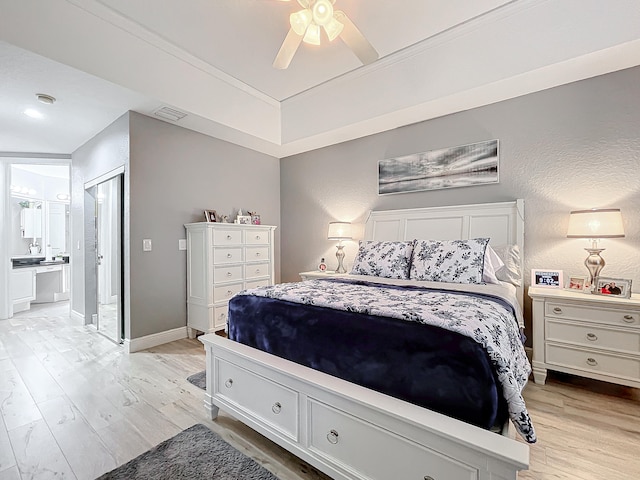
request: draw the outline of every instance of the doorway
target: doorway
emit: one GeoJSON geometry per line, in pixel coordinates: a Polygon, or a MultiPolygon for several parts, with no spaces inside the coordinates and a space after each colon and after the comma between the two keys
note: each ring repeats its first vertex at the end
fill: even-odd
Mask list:
{"type": "Polygon", "coordinates": [[[123,305],[123,270],[122,243],[123,221],[123,173],[86,188],[85,189],[85,209],[87,222],[85,223],[86,243],[86,256],[85,260],[87,285],[86,292],[86,308],[85,315],[100,333],[116,343],[122,343],[124,330],[123,305]]]}

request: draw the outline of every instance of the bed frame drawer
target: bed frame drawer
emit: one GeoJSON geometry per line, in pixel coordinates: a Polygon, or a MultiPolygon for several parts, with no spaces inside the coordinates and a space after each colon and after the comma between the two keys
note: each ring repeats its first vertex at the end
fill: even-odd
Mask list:
{"type": "Polygon", "coordinates": [[[332,462],[349,466],[356,471],[356,478],[387,480],[391,479],[400,480],[420,479],[449,480],[478,480],[478,470],[473,468],[351,415],[309,398],[310,423],[309,442],[311,449],[332,462]]]}
{"type": "Polygon", "coordinates": [[[247,414],[256,417],[260,421],[267,424],[293,440],[298,442],[298,393],[282,385],[278,384],[231,363],[218,359],[216,363],[217,374],[214,395],[218,396],[242,410],[247,414]]]}

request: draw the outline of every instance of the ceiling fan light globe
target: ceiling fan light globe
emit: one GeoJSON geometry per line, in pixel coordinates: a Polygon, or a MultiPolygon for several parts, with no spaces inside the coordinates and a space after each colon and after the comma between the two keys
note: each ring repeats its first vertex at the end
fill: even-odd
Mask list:
{"type": "Polygon", "coordinates": [[[313,15],[313,19],[315,23],[322,26],[326,26],[333,18],[333,7],[332,3],[328,0],[317,0],[314,4],[312,9],[313,15]]]}
{"type": "Polygon", "coordinates": [[[332,41],[339,36],[345,26],[334,18],[332,18],[330,22],[325,25],[324,24],[324,28],[330,41],[332,41]]]}
{"type": "Polygon", "coordinates": [[[290,15],[290,24],[295,33],[301,36],[304,35],[308,27],[311,23],[312,19],[312,13],[309,9],[305,9],[294,13],[290,15]]]}
{"type": "Polygon", "coordinates": [[[306,43],[314,45],[320,45],[320,26],[315,24],[316,23],[311,23],[308,27],[304,36],[303,41],[306,43]]]}

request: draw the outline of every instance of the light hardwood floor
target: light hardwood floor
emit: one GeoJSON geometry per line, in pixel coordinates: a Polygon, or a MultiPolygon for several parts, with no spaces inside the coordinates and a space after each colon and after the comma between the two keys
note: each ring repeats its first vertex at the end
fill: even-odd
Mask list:
{"type": "MultiPolygon", "coordinates": [[[[204,368],[204,351],[199,341],[186,339],[130,355],[104,337],[70,319],[67,302],[51,306],[41,305],[0,323],[0,479],[93,479],[195,423],[202,423],[219,433],[234,446],[257,460],[283,480],[314,480],[327,478],[269,441],[223,413],[216,421],[209,420],[204,412],[202,391],[187,382],[185,377],[204,368]]],[[[531,469],[519,475],[521,479],[640,479],[640,390],[552,374],[544,387],[530,383],[525,390],[525,397],[539,437],[538,443],[531,448],[531,469]]]]}

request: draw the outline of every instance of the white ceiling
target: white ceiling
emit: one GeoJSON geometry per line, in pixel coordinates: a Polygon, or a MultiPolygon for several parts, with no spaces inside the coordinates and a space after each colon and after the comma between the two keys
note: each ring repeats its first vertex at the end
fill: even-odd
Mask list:
{"type": "Polygon", "coordinates": [[[380,60],[364,67],[340,39],[316,48],[302,44],[288,70],[274,70],[271,65],[288,29],[288,15],[300,8],[297,1],[251,0],[0,0],[0,152],[70,153],[129,109],[151,116],[163,105],[188,114],[176,124],[278,157],[285,156],[640,64],[640,3],[636,0],[418,0],[336,0],[335,6],[349,16],[380,54],[380,60]],[[26,107],[37,105],[46,117],[38,122],[22,114],[26,107]],[[48,93],[59,100],[52,106],[37,104],[35,93],[48,93]]]}

